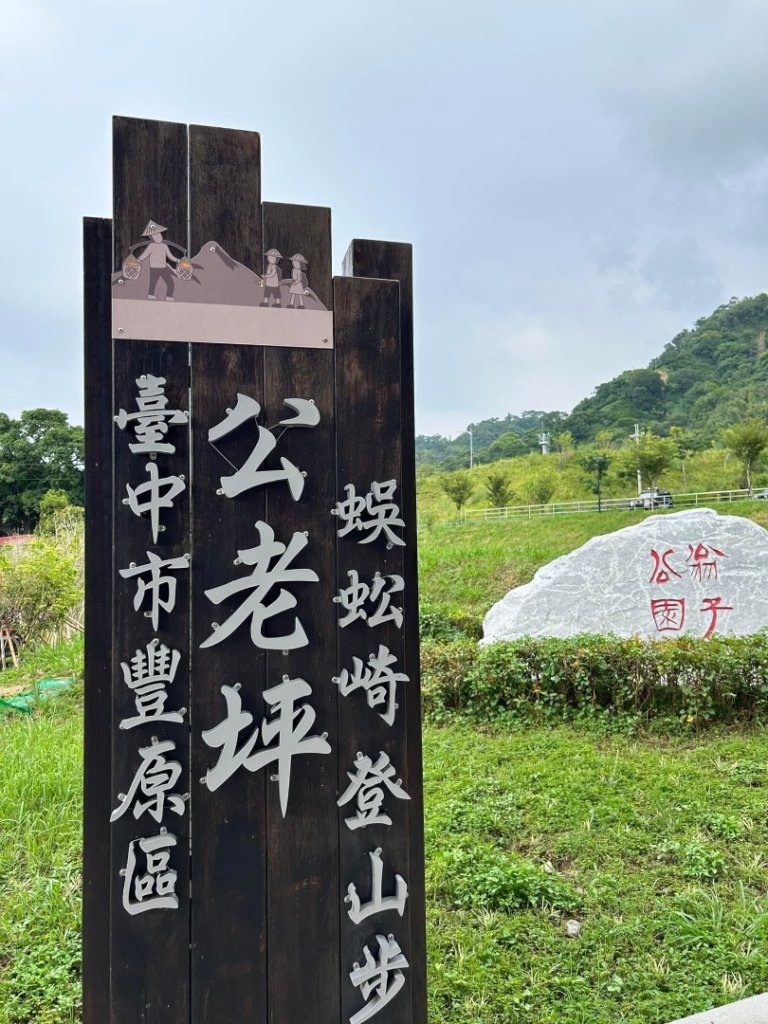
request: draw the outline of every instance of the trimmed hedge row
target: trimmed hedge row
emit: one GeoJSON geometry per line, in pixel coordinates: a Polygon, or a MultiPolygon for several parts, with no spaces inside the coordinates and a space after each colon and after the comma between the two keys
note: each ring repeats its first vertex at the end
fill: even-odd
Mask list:
{"type": "Polygon", "coordinates": [[[485,721],[505,714],[527,719],[623,716],[645,724],[658,717],[673,717],[692,730],[713,721],[760,720],[768,718],[768,631],[750,637],[675,638],[656,642],[610,636],[585,635],[567,639],[529,638],[477,648],[477,642],[465,636],[446,641],[427,638],[422,639],[422,680],[425,715],[438,719],[448,712],[460,710],[485,721]]]}

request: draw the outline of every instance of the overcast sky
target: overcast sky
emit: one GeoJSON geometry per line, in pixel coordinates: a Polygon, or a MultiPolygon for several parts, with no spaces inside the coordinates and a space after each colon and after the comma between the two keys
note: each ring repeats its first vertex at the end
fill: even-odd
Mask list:
{"type": "Polygon", "coordinates": [[[332,206],[336,271],[352,236],[414,242],[418,432],[456,433],[472,421],[533,408],[568,410],[598,384],[626,368],[644,365],[677,332],[731,297],[766,290],[765,241],[768,224],[768,3],[762,0],[476,0],[469,3],[392,0],[376,5],[359,0],[172,0],[127,0],[121,3],[0,0],[0,225],[0,341],[3,359],[0,410],[15,415],[26,407],[59,407],[82,423],[81,306],[81,217],[111,215],[111,115],[118,114],[257,130],[262,133],[264,199],[332,206]]]}

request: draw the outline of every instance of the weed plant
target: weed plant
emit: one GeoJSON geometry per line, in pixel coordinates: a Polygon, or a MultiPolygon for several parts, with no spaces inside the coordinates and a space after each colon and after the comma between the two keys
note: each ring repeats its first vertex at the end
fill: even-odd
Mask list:
{"type": "MultiPolygon", "coordinates": [[[[0,717],[0,1024],[69,1024],[79,1019],[81,858],[82,720],[82,688],[77,688],[41,704],[34,714],[0,717]]],[[[2,673],[3,684],[29,685],[42,676],[63,676],[80,672],[81,642],[36,651],[18,671],[2,673]]]]}

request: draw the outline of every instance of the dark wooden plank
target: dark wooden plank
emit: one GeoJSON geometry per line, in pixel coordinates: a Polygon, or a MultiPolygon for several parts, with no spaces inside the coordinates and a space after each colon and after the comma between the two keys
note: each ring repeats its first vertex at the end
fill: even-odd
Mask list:
{"type": "Polygon", "coordinates": [[[196,251],[206,242],[215,240],[234,258],[258,274],[262,272],[262,242],[259,212],[261,200],[260,159],[261,141],[258,133],[205,126],[189,125],[189,158],[194,192],[190,205],[190,237],[196,251]]]}
{"type": "MultiPolygon", "coordinates": [[[[264,251],[275,248],[284,256],[280,266],[283,278],[290,278],[291,268],[290,257],[298,252],[308,260],[307,275],[310,287],[329,310],[333,308],[331,236],[331,209],[324,207],[308,207],[277,203],[263,203],[264,251]]],[[[256,268],[260,274],[263,268],[256,268]]]]}
{"type": "MultiPolygon", "coordinates": [[[[159,824],[145,812],[137,821],[130,810],[112,824],[112,931],[111,954],[112,997],[111,1018],[113,1024],[135,1021],[150,1024],[187,1024],[189,1017],[189,809],[180,817],[167,807],[159,824]],[[177,909],[154,909],[131,915],[123,908],[123,880],[118,872],[126,867],[130,843],[159,833],[163,826],[176,837],[176,845],[170,852],[170,867],[177,872],[175,892],[179,902],[177,909]]],[[[115,497],[114,543],[112,800],[118,807],[118,793],[127,793],[140,764],[139,747],[149,747],[153,736],[175,743],[167,758],[181,764],[181,776],[172,792],[190,793],[188,717],[181,723],[143,723],[130,730],[118,729],[119,722],[136,714],[135,696],[123,680],[120,664],[155,639],[180,653],[182,659],[173,682],[168,685],[167,711],[189,707],[189,570],[172,570],[178,588],[173,612],[161,612],[157,630],[144,615],[144,606],[135,611],[136,579],[122,579],[117,571],[148,562],[148,551],[167,559],[189,553],[189,486],[162,515],[163,531],[154,544],[147,518],[139,518],[123,503],[128,482],[134,487],[147,481],[148,456],[130,452],[131,434],[115,427],[114,463],[115,497]]],[[[185,125],[121,118],[113,119],[113,260],[118,268],[131,243],[139,240],[147,220],[153,217],[168,228],[166,237],[187,246],[187,130],[185,125]]],[[[136,411],[137,379],[144,373],[164,378],[168,409],[188,410],[188,347],[182,344],[117,341],[114,345],[114,410],[136,411]]],[[[189,427],[182,425],[168,428],[176,452],[158,454],[155,463],[161,478],[182,474],[189,483],[189,427]]]]}
{"type": "MultiPolygon", "coordinates": [[[[189,806],[182,815],[174,814],[167,803],[160,823],[146,812],[136,819],[131,808],[112,823],[112,1023],[121,1024],[128,1020],[150,1024],[185,1024],[189,1020],[189,806]],[[126,869],[130,844],[160,834],[163,826],[177,839],[168,866],[177,872],[175,891],[179,907],[147,910],[132,915],[124,909],[121,870],[126,869]]],[[[181,796],[190,793],[188,719],[179,723],[149,722],[124,730],[118,724],[137,715],[136,695],[126,683],[120,666],[155,640],[182,655],[174,680],[168,684],[167,712],[189,707],[189,569],[167,569],[162,572],[178,581],[174,608],[159,613],[158,628],[145,615],[151,604],[148,598],[136,610],[137,578],[122,578],[119,571],[148,564],[150,551],[164,559],[177,559],[189,552],[189,493],[184,491],[160,517],[164,529],[155,545],[147,516],[138,517],[123,502],[128,484],[135,488],[146,482],[148,458],[129,451],[135,435],[114,427],[114,631],[112,765],[112,809],[122,803],[118,794],[127,794],[142,761],[138,750],[150,747],[154,738],[175,743],[165,759],[181,764],[181,775],[172,792],[181,796]]],[[[144,374],[164,378],[169,409],[188,410],[188,359],[185,345],[115,341],[114,410],[136,411],[137,382],[144,374]]],[[[155,464],[161,479],[179,475],[189,479],[188,426],[170,426],[168,436],[177,451],[158,455],[155,464]]],[[[144,858],[137,857],[143,875],[144,858]]]]}
{"type": "MultiPolygon", "coordinates": [[[[219,751],[206,745],[201,734],[224,720],[226,709],[220,686],[240,683],[243,706],[258,725],[264,713],[265,655],[252,644],[247,624],[217,646],[199,647],[211,634],[213,621],[224,623],[240,602],[235,599],[217,607],[206,598],[204,591],[246,574],[248,568],[234,566],[237,551],[257,545],[256,521],[265,520],[265,495],[262,487],[230,499],[218,493],[221,478],[246,462],[258,438],[254,424],[246,424],[213,447],[207,434],[236,404],[238,391],[263,403],[263,349],[220,344],[192,346],[191,363],[193,423],[193,549],[192,755],[194,784],[192,960],[192,1019],[195,1024],[262,1024],[267,1020],[266,843],[265,796],[269,774],[240,769],[213,793],[198,781],[217,763],[219,751]]],[[[260,194],[257,138],[246,133],[196,127],[191,130],[190,199],[192,250],[215,238],[233,258],[260,270],[261,223],[260,194]],[[221,161],[246,175],[246,184],[215,170],[221,161]]]]}
{"type": "MultiPolygon", "coordinates": [[[[319,425],[311,429],[288,429],[281,436],[274,458],[286,458],[307,473],[302,497],[295,502],[284,483],[271,484],[267,492],[267,520],[285,544],[295,532],[307,531],[309,543],[297,563],[316,571],[320,583],[293,588],[300,606],[275,622],[274,632],[290,631],[297,613],[308,635],[309,645],[287,653],[267,653],[267,685],[276,686],[284,675],[305,680],[314,691],[306,700],[318,714],[311,733],[326,734],[331,754],[297,757],[292,764],[290,798],[285,819],[281,812],[276,784],[268,787],[268,963],[269,1019],[272,1024],[339,1024],[339,927],[338,838],[335,830],[337,787],[337,693],[330,680],[336,673],[336,613],[332,598],[336,551],[334,523],[330,511],[335,501],[334,366],[333,350],[268,348],[264,351],[266,408],[270,425],[293,414],[282,400],[292,397],[313,399],[321,416],[319,425]]],[[[299,251],[313,262],[312,287],[327,300],[331,288],[330,271],[331,247],[329,211],[323,208],[264,204],[264,236],[288,256],[299,251]]],[[[285,317],[302,316],[301,311],[287,311],[285,317]]]]}
{"type": "Polygon", "coordinates": [[[155,219],[168,229],[165,237],[185,246],[188,235],[187,177],[187,127],[183,124],[122,117],[113,117],[113,244],[114,268],[118,269],[131,244],[140,240],[149,218],[155,219]]]}
{"type": "Polygon", "coordinates": [[[110,220],[89,218],[84,221],[84,268],[85,464],[85,560],[86,594],[85,600],[84,795],[82,932],[83,936],[83,1024],[101,1024],[109,1018],[110,988],[109,939],[110,919],[110,817],[112,796],[109,766],[111,759],[111,689],[112,667],[111,616],[113,576],[107,567],[111,567],[112,525],[112,363],[110,274],[112,265],[112,225],[110,220]]]}
{"type": "Polygon", "coordinates": [[[411,936],[414,965],[420,963],[421,969],[413,972],[414,1024],[425,1024],[427,1017],[426,966],[426,933],[424,877],[423,783],[420,695],[417,530],[415,471],[413,292],[413,260],[411,244],[361,239],[353,239],[344,258],[344,275],[397,280],[400,284],[401,392],[402,506],[405,522],[406,548],[404,554],[406,574],[411,583],[412,600],[406,604],[404,620],[405,670],[412,682],[406,697],[408,732],[408,762],[406,773],[408,791],[412,798],[409,821],[409,836],[411,879],[411,936]]]}
{"type": "MultiPolygon", "coordinates": [[[[336,277],[334,284],[337,444],[337,496],[344,499],[346,485],[354,485],[356,496],[364,496],[375,482],[397,481],[396,502],[401,504],[400,318],[398,282],[336,277]]],[[[408,833],[409,801],[397,797],[385,787],[383,808],[392,824],[372,823],[352,830],[344,819],[356,816],[356,798],[339,808],[340,889],[342,893],[353,883],[362,902],[372,899],[372,852],[380,848],[384,869],[384,897],[395,893],[394,875],[401,874],[410,885],[408,833]]],[[[406,696],[410,683],[396,684],[397,705],[392,725],[382,718],[387,706],[370,706],[362,688],[339,698],[339,789],[346,790],[359,753],[376,762],[383,751],[395,771],[395,778],[405,779],[407,752],[406,696]]],[[[360,990],[354,987],[348,975],[355,963],[365,963],[364,946],[377,961],[380,953],[376,937],[393,935],[408,961],[412,962],[410,904],[401,918],[394,909],[377,913],[355,925],[343,904],[340,909],[342,1020],[348,1020],[366,1005],[360,990]]],[[[387,544],[386,534],[362,545],[367,535],[354,531],[338,539],[337,585],[341,589],[349,584],[348,572],[357,571],[360,581],[371,584],[377,571],[383,576],[404,576],[404,547],[387,544]]],[[[394,671],[404,671],[403,628],[391,621],[373,627],[360,618],[339,631],[338,671],[352,670],[355,656],[364,663],[383,646],[397,658],[394,671]]],[[[412,1024],[412,970],[407,968],[403,989],[375,1014],[378,1024],[412,1024]]],[[[407,604],[410,594],[394,594],[392,605],[407,604]]]]}

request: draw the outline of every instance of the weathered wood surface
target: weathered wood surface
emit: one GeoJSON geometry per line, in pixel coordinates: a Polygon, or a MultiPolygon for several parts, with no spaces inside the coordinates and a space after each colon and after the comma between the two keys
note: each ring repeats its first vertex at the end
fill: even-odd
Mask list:
{"type": "MultiPolygon", "coordinates": [[[[123,681],[120,665],[155,638],[182,653],[181,665],[169,690],[168,709],[189,708],[189,571],[172,571],[178,586],[174,611],[161,613],[157,631],[144,615],[147,605],[134,609],[137,579],[123,579],[117,574],[132,563],[145,564],[150,550],[165,559],[189,553],[189,490],[184,491],[161,517],[165,530],[154,545],[147,518],[135,516],[123,503],[128,482],[134,487],[146,481],[148,457],[131,453],[132,430],[114,429],[114,435],[113,638],[112,800],[116,809],[119,793],[127,793],[140,764],[139,747],[149,747],[153,736],[174,741],[176,750],[167,757],[182,764],[182,774],[174,792],[189,793],[189,723],[144,724],[130,730],[119,730],[118,723],[137,713],[133,694],[123,681]]],[[[171,854],[171,865],[178,873],[175,890],[180,904],[176,910],[149,910],[132,916],[123,909],[123,878],[130,842],[160,833],[160,825],[145,812],[137,821],[130,811],[112,823],[111,914],[111,1021],[115,1024],[138,1021],[142,1024],[183,1024],[189,1020],[189,807],[182,817],[165,810],[162,823],[178,840],[171,854]]],[[[150,216],[168,227],[168,237],[186,246],[187,196],[186,126],[116,117],[114,124],[114,267],[118,268],[131,243],[138,240],[150,216]]],[[[165,378],[169,408],[188,410],[188,349],[182,345],[118,340],[114,342],[113,410],[136,411],[137,379],[146,373],[165,378]]],[[[188,426],[173,426],[167,434],[177,450],[172,454],[158,454],[156,464],[161,476],[176,474],[190,478],[188,426]]]]}
{"type": "MultiPolygon", "coordinates": [[[[326,734],[331,754],[297,757],[292,765],[290,799],[285,819],[281,814],[275,782],[269,785],[267,802],[269,1021],[274,1024],[311,1018],[314,1024],[338,1024],[340,1011],[338,987],[328,981],[339,977],[339,909],[338,844],[335,830],[337,786],[337,696],[331,682],[336,666],[336,618],[331,591],[335,573],[335,529],[330,511],[335,501],[335,446],[333,349],[265,349],[265,393],[269,424],[292,414],[282,401],[292,396],[314,400],[321,419],[317,428],[285,430],[274,455],[288,459],[307,474],[301,499],[294,502],[285,484],[271,485],[267,491],[267,521],[276,528],[283,543],[288,543],[294,532],[307,532],[309,542],[297,563],[316,572],[320,582],[293,587],[299,608],[276,619],[272,633],[289,632],[297,613],[307,633],[309,645],[286,654],[267,652],[267,685],[275,686],[284,674],[307,681],[313,692],[306,700],[318,714],[311,733],[326,734]]],[[[330,210],[323,208],[268,203],[263,205],[264,247],[275,247],[287,257],[299,252],[309,260],[309,284],[327,306],[332,307],[330,210]]],[[[300,310],[288,311],[287,316],[303,316],[300,310]]]]}
{"type": "Polygon", "coordinates": [[[183,124],[121,117],[114,117],[113,122],[113,238],[114,270],[119,268],[131,245],[141,239],[143,230],[151,217],[168,228],[165,237],[186,247],[188,234],[187,177],[187,126],[183,124]]]}
{"type": "Polygon", "coordinates": [[[111,617],[113,577],[110,572],[112,557],[112,360],[111,315],[109,279],[112,267],[112,221],[88,217],[84,223],[84,272],[85,458],[89,468],[85,480],[85,573],[89,582],[85,602],[84,789],[83,870],[83,1024],[100,1024],[109,1019],[110,991],[110,814],[113,806],[109,767],[111,759],[111,690],[112,666],[111,617]]]}
{"type": "Polygon", "coordinates": [[[113,266],[118,266],[151,217],[169,227],[166,237],[194,252],[214,239],[236,260],[262,273],[264,249],[280,249],[284,278],[296,251],[307,257],[309,284],[335,316],[335,348],[303,349],[172,343],[114,340],[114,371],[110,379],[109,324],[109,222],[86,226],[86,353],[91,353],[90,380],[103,382],[89,413],[88,495],[93,509],[101,499],[113,519],[89,521],[89,608],[111,643],[89,637],[87,724],[91,745],[86,778],[85,1024],[228,1024],[233,1020],[264,1024],[344,1024],[365,1005],[348,975],[367,947],[378,956],[376,934],[395,936],[409,962],[402,991],[373,1018],[380,1024],[425,1024],[423,866],[413,430],[411,246],[355,240],[345,266],[355,277],[331,279],[331,217],[327,208],[260,202],[260,137],[254,133],[117,118],[115,122],[113,266]],[[125,815],[107,829],[108,816],[139,767],[138,751],[155,734],[175,741],[184,779],[175,789],[192,794],[183,820],[166,812],[163,824],[179,838],[173,857],[180,908],[129,915],[122,909],[122,869],[130,841],[160,831],[150,818],[125,815]],[[241,743],[271,714],[262,693],[287,677],[307,680],[316,717],[310,733],[326,737],[331,753],[294,757],[286,817],[281,813],[275,765],[253,772],[240,768],[213,793],[201,781],[220,755],[202,736],[227,714],[221,686],[240,683],[243,709],[254,717],[241,743]],[[316,571],[320,583],[289,583],[298,607],[266,622],[266,634],[287,635],[297,615],[310,639],[306,648],[264,651],[252,643],[248,620],[219,645],[200,646],[239,607],[244,595],[215,606],[204,592],[250,573],[237,552],[257,546],[256,522],[267,522],[283,545],[305,530],[309,541],[294,565],[316,571]],[[153,546],[148,524],[124,506],[125,485],[144,482],[146,459],[129,453],[130,433],[112,429],[112,415],[121,408],[132,411],[141,374],[164,376],[170,406],[190,410],[191,426],[169,428],[177,453],[157,456],[161,474],[184,474],[188,488],[162,516],[166,530],[153,546]],[[182,652],[182,665],[169,692],[169,708],[190,708],[184,724],[117,730],[119,720],[135,712],[132,694],[123,682],[119,664],[155,637],[182,652]],[[272,429],[278,444],[262,468],[279,468],[284,458],[306,472],[303,494],[295,502],[284,480],[253,488],[231,499],[219,493],[222,478],[246,462],[259,437],[253,420],[213,445],[207,435],[236,404],[239,392],[261,404],[260,425],[272,429]],[[360,534],[337,538],[340,522],[330,511],[352,483],[359,495],[395,479],[406,545],[359,544],[360,534]],[[337,807],[361,751],[375,760],[385,751],[411,800],[385,795],[384,807],[394,824],[348,829],[356,801],[337,807]],[[133,604],[137,581],[118,578],[118,569],[146,561],[149,550],[167,557],[190,553],[191,569],[177,572],[177,605],[156,630],[133,604]],[[377,574],[405,577],[405,592],[393,594],[392,606],[403,606],[404,625],[390,622],[372,628],[363,620],[339,629],[344,610],[332,600],[354,569],[368,585],[377,574]],[[385,645],[410,681],[397,683],[398,710],[391,726],[360,690],[343,697],[333,679],[375,653],[385,645]],[[363,903],[371,899],[371,851],[382,849],[385,897],[394,894],[395,874],[404,875],[410,891],[404,915],[385,911],[353,924],[344,898],[353,883],[363,903]],[[284,429],[277,424],[291,415],[286,398],[312,398],[321,414],[318,427],[284,429]]]}
{"type": "Polygon", "coordinates": [[[223,246],[230,256],[257,273],[261,273],[263,250],[260,213],[261,191],[260,137],[259,133],[205,126],[189,125],[190,206],[190,249],[193,256],[205,242],[214,240],[223,246]]]}
{"type": "MultiPolygon", "coordinates": [[[[192,912],[192,1024],[227,1024],[231,1021],[267,1021],[267,939],[266,796],[268,773],[240,770],[213,793],[200,781],[217,762],[219,751],[206,745],[201,734],[225,718],[225,703],[220,687],[240,683],[244,709],[261,722],[266,664],[264,653],[253,646],[247,624],[219,645],[202,649],[200,645],[212,634],[212,622],[224,623],[238,602],[216,607],[205,597],[206,590],[247,574],[247,567],[234,565],[238,551],[257,544],[256,522],[266,518],[265,488],[248,491],[232,499],[218,493],[222,478],[244,463],[258,440],[256,426],[248,423],[212,447],[207,434],[236,404],[238,391],[262,401],[264,382],[264,351],[258,347],[196,344],[191,346],[193,466],[192,759],[194,825],[192,847],[194,897],[192,912]]],[[[260,168],[258,135],[194,126],[190,130],[190,199],[191,245],[194,250],[213,238],[236,260],[246,252],[258,267],[261,260],[260,168]]]]}
{"type": "Polygon", "coordinates": [[[303,255],[308,261],[306,271],[310,287],[329,310],[333,308],[331,233],[331,209],[326,207],[312,207],[289,204],[265,202],[263,206],[263,223],[264,249],[276,248],[284,257],[280,265],[283,278],[290,278],[291,268],[290,257],[295,254],[303,255]]]}
{"type": "MultiPolygon", "coordinates": [[[[336,412],[337,420],[337,495],[343,499],[346,485],[353,484],[357,495],[366,495],[374,482],[397,481],[396,502],[401,503],[400,322],[398,282],[339,278],[335,279],[336,412]]],[[[385,788],[384,811],[393,824],[371,824],[351,830],[345,820],[355,815],[355,799],[339,808],[339,837],[342,892],[352,883],[365,903],[371,898],[371,852],[380,848],[384,867],[384,895],[393,895],[396,872],[409,882],[408,845],[409,801],[398,798],[385,788]]],[[[397,683],[395,720],[391,726],[381,717],[386,708],[370,706],[362,689],[339,698],[339,788],[343,795],[354,772],[358,752],[376,761],[382,751],[394,766],[396,778],[405,779],[407,744],[405,708],[409,683],[397,683]]],[[[393,935],[411,964],[410,899],[402,919],[391,909],[354,925],[345,911],[341,915],[342,1017],[347,1021],[365,1005],[360,990],[353,987],[348,975],[355,963],[364,963],[364,945],[378,957],[377,935],[393,935]]],[[[365,537],[354,531],[338,539],[337,587],[349,586],[349,572],[358,571],[360,581],[370,584],[378,571],[383,576],[404,575],[404,547],[388,543],[384,533],[370,543],[360,543],[365,537]]],[[[367,622],[359,619],[338,632],[338,671],[352,670],[355,656],[366,664],[382,645],[398,659],[392,670],[403,672],[403,631],[393,621],[371,628],[367,622]]],[[[411,969],[406,970],[404,989],[375,1015],[379,1024],[409,1024],[413,1021],[411,969]]],[[[404,605],[410,595],[394,594],[392,605],[404,605]]],[[[394,527],[392,532],[400,537],[403,530],[394,527]]]]}
{"type": "Polygon", "coordinates": [[[361,239],[353,239],[344,258],[343,270],[346,275],[354,277],[391,279],[400,282],[400,318],[401,360],[400,381],[402,476],[402,509],[405,521],[404,565],[410,599],[404,607],[404,661],[411,684],[405,697],[408,739],[407,788],[412,798],[409,821],[409,859],[412,878],[411,893],[411,934],[413,960],[422,967],[413,973],[414,1024],[425,1024],[427,1015],[426,972],[426,932],[424,878],[423,781],[421,726],[418,591],[417,524],[415,473],[413,291],[413,257],[411,244],[361,239]]]}

